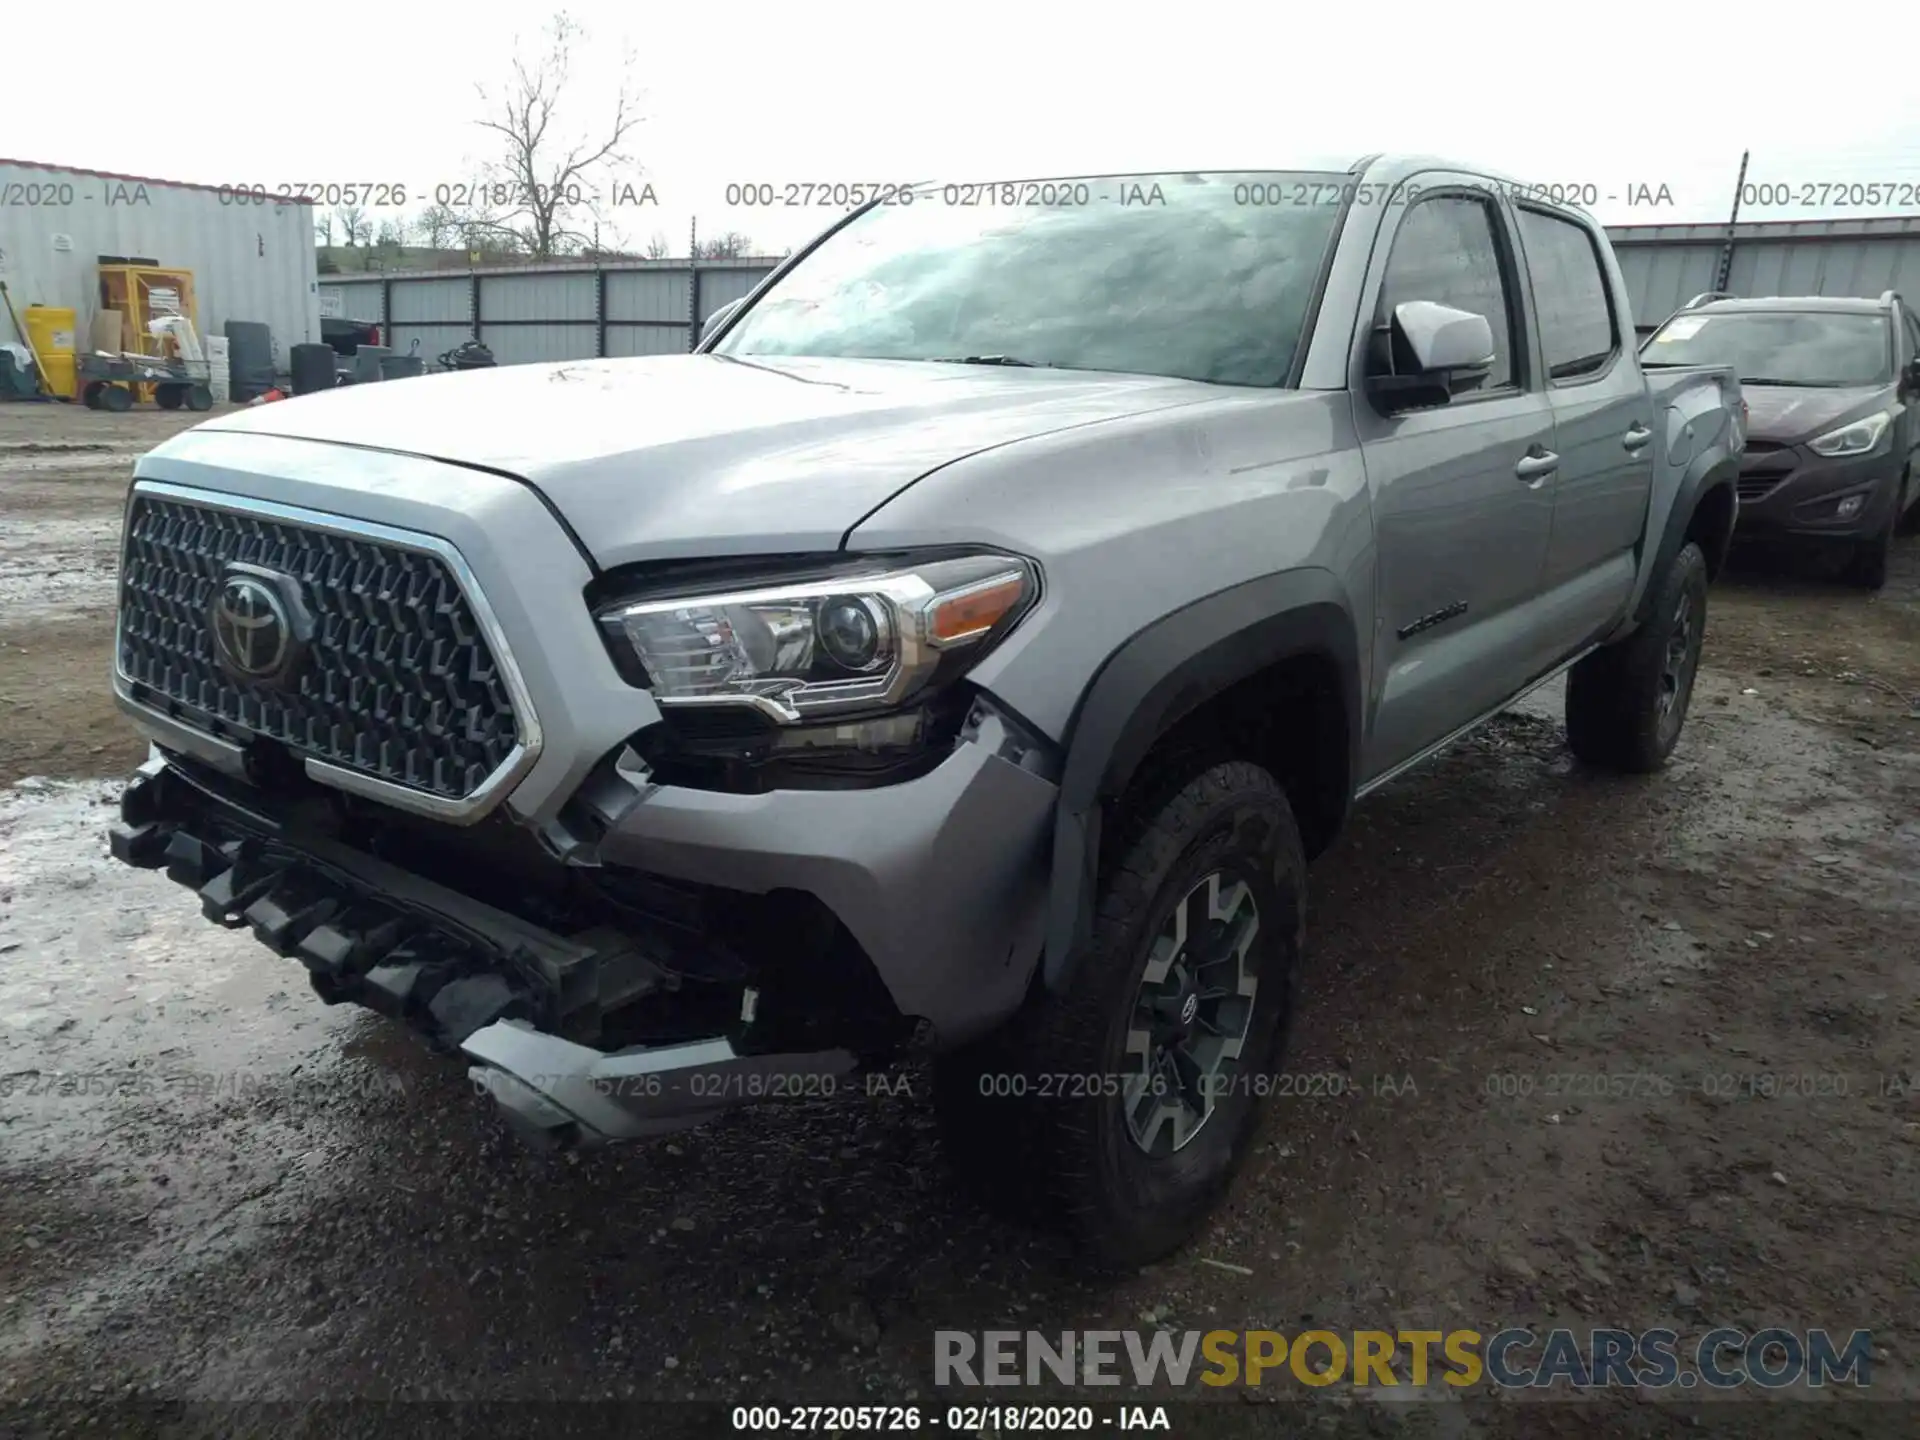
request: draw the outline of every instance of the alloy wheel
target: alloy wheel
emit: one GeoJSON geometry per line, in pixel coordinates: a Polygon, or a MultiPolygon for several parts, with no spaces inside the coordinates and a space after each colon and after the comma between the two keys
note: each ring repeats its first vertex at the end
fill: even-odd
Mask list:
{"type": "Polygon", "coordinates": [[[1216,870],[1199,879],[1177,903],[1155,939],[1134,1002],[1124,1047],[1131,1062],[1124,1099],[1128,1135],[1142,1152],[1157,1157],[1180,1151],[1197,1136],[1233,1085],[1253,1016],[1258,986],[1252,955],[1261,915],[1248,884],[1216,870]]]}

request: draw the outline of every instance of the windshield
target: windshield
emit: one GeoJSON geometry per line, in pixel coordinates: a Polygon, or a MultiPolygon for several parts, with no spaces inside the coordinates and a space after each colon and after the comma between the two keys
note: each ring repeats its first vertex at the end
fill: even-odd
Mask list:
{"type": "Polygon", "coordinates": [[[1885,317],[1870,314],[1802,311],[1742,311],[1711,314],[1684,314],[1673,317],[1651,338],[1642,354],[1647,361],[1663,364],[1730,364],[1744,383],[1823,387],[1862,386],[1886,383],[1891,374],[1891,336],[1885,317]]]}
{"type": "Polygon", "coordinates": [[[1349,178],[1334,172],[1146,174],[990,185],[928,185],[860,214],[808,255],[730,328],[715,353],[962,361],[1137,373],[1247,386],[1280,386],[1288,376],[1349,178]]]}

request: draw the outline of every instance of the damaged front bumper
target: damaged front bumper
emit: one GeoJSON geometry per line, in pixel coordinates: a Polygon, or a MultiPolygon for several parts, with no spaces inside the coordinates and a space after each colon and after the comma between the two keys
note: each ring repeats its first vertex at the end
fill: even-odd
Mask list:
{"type": "Polygon", "coordinates": [[[438,1049],[463,1053],[477,1063],[468,1072],[525,1139],[547,1145],[574,1145],[640,1137],[685,1128],[733,1105],[767,1099],[826,1095],[858,1062],[840,1049],[794,1054],[742,1054],[726,1034],[604,1051],[591,1044],[604,1014],[672,986],[672,972],[656,960],[673,948],[628,929],[562,936],[252,804],[217,776],[196,774],[158,754],[140,770],[122,798],[122,820],[109,831],[112,854],[126,864],[158,869],[198,894],[206,917],[228,928],[247,928],[275,953],[300,961],[323,1000],[358,1003],[407,1024],[438,1049]]]}

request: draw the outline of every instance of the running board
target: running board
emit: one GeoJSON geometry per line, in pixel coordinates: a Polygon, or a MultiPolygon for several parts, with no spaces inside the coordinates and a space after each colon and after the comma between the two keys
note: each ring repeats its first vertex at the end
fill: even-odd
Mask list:
{"type": "Polygon", "coordinates": [[[1361,785],[1355,792],[1355,799],[1359,800],[1418,766],[1482,726],[1496,716],[1510,709],[1535,691],[1559,677],[1601,646],[1592,643],[1550,669],[1503,701],[1377,777],[1361,785]]]}

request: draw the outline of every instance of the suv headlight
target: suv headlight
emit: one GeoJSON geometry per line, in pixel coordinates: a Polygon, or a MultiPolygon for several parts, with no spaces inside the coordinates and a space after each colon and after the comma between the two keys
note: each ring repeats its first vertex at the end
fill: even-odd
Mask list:
{"type": "Polygon", "coordinates": [[[1807,442],[1808,448],[1818,455],[1829,458],[1864,455],[1873,450],[1885,433],[1893,417],[1891,412],[1880,412],[1827,433],[1807,442]]]}
{"type": "Polygon", "coordinates": [[[1008,555],[986,554],[936,559],[886,570],[714,593],[616,603],[597,612],[610,644],[627,649],[644,670],[647,685],[661,707],[726,706],[751,708],[779,725],[892,709],[969,667],[1029,609],[1038,592],[1038,575],[1030,561],[1008,555]]]}

